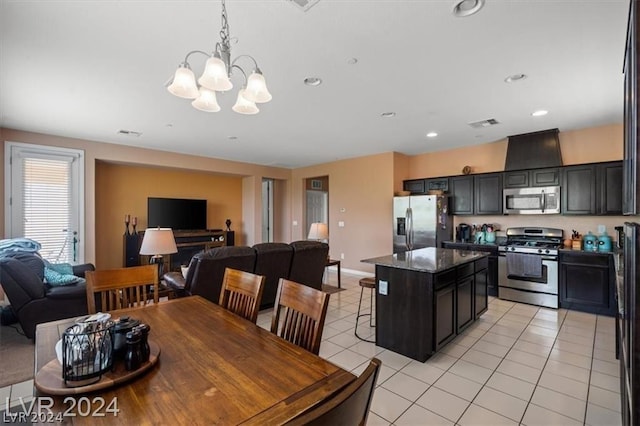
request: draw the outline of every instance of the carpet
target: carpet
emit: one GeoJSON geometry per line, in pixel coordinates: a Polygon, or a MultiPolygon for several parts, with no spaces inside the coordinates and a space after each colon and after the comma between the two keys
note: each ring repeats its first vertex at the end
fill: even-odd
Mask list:
{"type": "Polygon", "coordinates": [[[322,284],[322,291],[330,294],[337,293],[344,290],[344,288],[339,288],[335,286],[324,284],[322,284]]]}
{"type": "Polygon", "coordinates": [[[19,333],[18,330],[22,331],[18,324],[10,326],[0,326],[0,388],[10,385],[28,380],[34,378],[35,349],[35,345],[32,340],[19,333]]]}

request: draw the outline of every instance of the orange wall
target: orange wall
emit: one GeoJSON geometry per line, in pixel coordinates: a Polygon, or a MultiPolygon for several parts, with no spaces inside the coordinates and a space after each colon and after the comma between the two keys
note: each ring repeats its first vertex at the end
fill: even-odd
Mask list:
{"type": "MultiPolygon", "coordinates": [[[[143,148],[49,135],[2,128],[0,134],[2,143],[9,141],[81,149],[85,154],[85,241],[81,247],[84,254],[83,261],[95,263],[101,242],[104,236],[96,221],[96,163],[101,161],[111,163],[119,163],[134,166],[151,166],[168,169],[187,170],[208,174],[213,173],[242,178],[243,181],[259,182],[257,185],[243,185],[242,200],[242,220],[231,227],[244,230],[243,235],[235,235],[242,241],[250,245],[261,241],[261,182],[263,178],[290,180],[292,170],[232,161],[147,149],[143,148]]],[[[280,209],[289,224],[290,205],[287,201],[280,209]]],[[[4,209],[0,209],[0,232],[5,238],[4,223],[4,209]]],[[[0,191],[4,191],[4,173],[0,173],[0,191]]],[[[290,238],[289,227],[282,230],[285,240],[290,238]]],[[[290,201],[290,195],[286,194],[285,199],[290,201]]],[[[147,187],[151,192],[152,182],[147,187]]],[[[185,188],[189,184],[184,182],[185,188]]]]}
{"type": "MultiPolygon", "coordinates": [[[[418,155],[409,157],[409,175],[406,179],[460,175],[464,166],[470,166],[473,174],[490,172],[503,171],[505,163],[507,147],[507,140],[503,139],[498,141],[474,146],[418,155]]],[[[615,124],[604,126],[564,132],[559,132],[560,147],[562,155],[563,164],[567,165],[619,160],[623,159],[623,124],[615,124]]]]}
{"type": "Polygon", "coordinates": [[[342,267],[349,269],[373,272],[373,267],[361,263],[360,259],[388,254],[392,244],[391,226],[392,202],[394,187],[394,153],[385,153],[317,165],[293,170],[292,183],[292,220],[297,222],[297,226],[293,226],[292,239],[304,239],[307,231],[301,228],[304,223],[304,180],[311,177],[327,175],[329,179],[329,234],[330,256],[335,259],[339,259],[342,252],[346,256],[342,262],[342,267]],[[337,226],[340,221],[344,222],[344,227],[337,226]]]}
{"type": "MultiPolygon", "coordinates": [[[[137,231],[144,230],[147,226],[147,197],[207,199],[207,225],[209,229],[225,229],[225,221],[228,217],[232,222],[231,229],[242,236],[242,181],[241,177],[223,176],[206,173],[115,164],[98,161],[96,165],[96,221],[101,235],[96,248],[96,267],[103,269],[123,267],[123,252],[124,214],[138,217],[137,231]]],[[[242,245],[242,240],[236,241],[236,245],[242,245]]]]}

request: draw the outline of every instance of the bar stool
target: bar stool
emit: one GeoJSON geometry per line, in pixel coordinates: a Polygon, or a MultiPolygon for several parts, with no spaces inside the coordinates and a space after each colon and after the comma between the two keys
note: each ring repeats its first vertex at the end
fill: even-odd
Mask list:
{"type": "Polygon", "coordinates": [[[356,321],[356,325],[354,331],[355,336],[359,339],[366,342],[375,343],[375,340],[371,340],[360,337],[357,332],[358,322],[360,317],[366,316],[370,316],[369,322],[369,326],[373,328],[376,325],[372,323],[373,315],[373,301],[375,289],[375,278],[371,277],[366,277],[359,280],[359,284],[361,288],[361,292],[357,314],[356,321]],[[370,296],[370,313],[360,314],[363,294],[365,288],[371,289],[370,296]]]}

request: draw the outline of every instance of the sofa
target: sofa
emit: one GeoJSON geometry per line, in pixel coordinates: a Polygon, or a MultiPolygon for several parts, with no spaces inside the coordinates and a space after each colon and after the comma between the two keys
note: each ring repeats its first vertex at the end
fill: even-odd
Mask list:
{"type": "MultiPolygon", "coordinates": [[[[44,262],[38,254],[32,253],[18,253],[0,258],[0,284],[8,298],[13,312],[27,337],[34,339],[36,326],[40,323],[83,315],[87,314],[86,286],[84,279],[80,280],[76,283],[62,286],[52,286],[44,282],[44,262]]],[[[92,264],[73,265],[73,275],[83,278],[86,271],[95,269],[92,264]]]]}
{"type": "Polygon", "coordinates": [[[179,295],[199,295],[218,304],[225,268],[231,268],[265,276],[265,286],[261,303],[261,308],[273,306],[278,285],[279,279],[284,278],[318,289],[322,288],[322,281],[329,249],[328,244],[314,241],[297,241],[290,243],[262,243],[252,246],[233,246],[219,247],[197,253],[192,257],[185,277],[181,272],[170,272],[163,275],[164,282],[179,295]]]}

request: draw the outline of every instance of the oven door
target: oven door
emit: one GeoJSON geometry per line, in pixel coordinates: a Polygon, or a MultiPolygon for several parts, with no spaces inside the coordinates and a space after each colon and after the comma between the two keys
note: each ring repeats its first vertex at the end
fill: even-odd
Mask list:
{"type": "Polygon", "coordinates": [[[542,274],[541,278],[537,278],[525,277],[509,274],[506,257],[504,253],[500,253],[498,260],[498,268],[499,298],[555,308],[558,308],[558,263],[556,257],[547,256],[541,255],[542,259],[542,274]]]}

